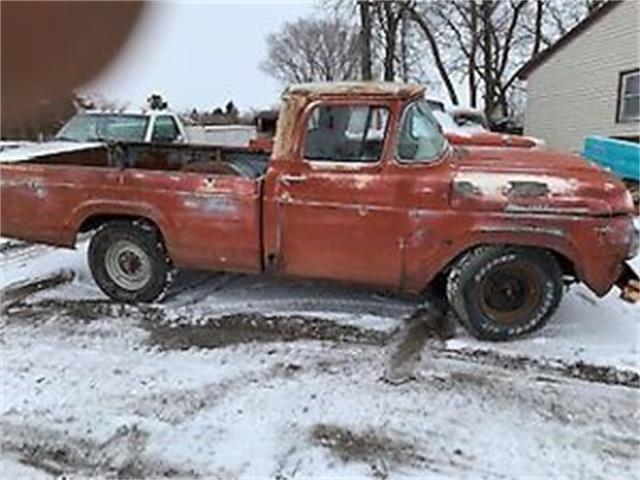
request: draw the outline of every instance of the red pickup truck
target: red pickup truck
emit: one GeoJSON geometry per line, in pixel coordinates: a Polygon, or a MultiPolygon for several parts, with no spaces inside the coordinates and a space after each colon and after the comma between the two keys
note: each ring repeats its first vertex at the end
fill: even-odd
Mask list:
{"type": "Polygon", "coordinates": [[[272,155],[253,150],[191,145],[107,144],[57,146],[54,154],[44,148],[0,153],[1,235],[73,248],[79,232],[95,231],[90,241],[89,264],[96,282],[109,297],[122,302],[152,302],[166,291],[174,267],[250,273],[269,272],[278,276],[323,279],[381,287],[418,295],[430,287],[440,290],[463,325],[479,338],[502,340],[528,333],[542,326],[558,306],[565,281],[582,281],[598,295],[605,295],[615,283],[624,289],[638,279],[624,261],[638,253],[638,234],[633,225],[634,207],[625,186],[605,171],[576,156],[540,149],[473,147],[451,147],[424,101],[424,89],[415,85],[384,83],[299,84],[285,91],[272,155]]]}

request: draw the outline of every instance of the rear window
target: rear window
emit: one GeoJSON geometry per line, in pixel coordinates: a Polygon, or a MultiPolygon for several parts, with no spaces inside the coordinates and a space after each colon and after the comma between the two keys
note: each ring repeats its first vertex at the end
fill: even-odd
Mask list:
{"type": "Polygon", "coordinates": [[[144,141],[145,133],[147,129],[148,121],[148,117],[142,115],[120,114],[80,114],[73,117],[56,135],[56,139],[63,140],[83,142],[92,141],[122,141],[139,142],[144,141]]]}

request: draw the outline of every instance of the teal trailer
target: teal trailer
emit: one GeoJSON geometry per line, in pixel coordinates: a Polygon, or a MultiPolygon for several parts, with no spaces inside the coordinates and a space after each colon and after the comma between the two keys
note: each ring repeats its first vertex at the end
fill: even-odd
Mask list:
{"type": "Polygon", "coordinates": [[[611,171],[620,178],[626,181],[640,182],[640,144],[632,142],[598,136],[589,136],[586,139],[582,156],[587,159],[600,165],[611,171]]]}

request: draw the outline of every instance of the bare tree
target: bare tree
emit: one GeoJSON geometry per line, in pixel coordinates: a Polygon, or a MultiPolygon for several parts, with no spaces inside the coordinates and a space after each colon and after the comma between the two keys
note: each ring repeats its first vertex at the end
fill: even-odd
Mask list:
{"type": "Polygon", "coordinates": [[[396,79],[396,68],[398,61],[398,50],[400,46],[397,41],[401,22],[404,16],[405,10],[409,5],[408,1],[399,0],[397,1],[383,1],[373,2],[372,6],[377,28],[380,34],[380,40],[379,44],[382,48],[383,58],[383,79],[387,81],[392,81],[396,79]]]}
{"type": "Polygon", "coordinates": [[[414,0],[324,0],[324,6],[359,31],[359,46],[360,76],[364,79],[382,78],[388,80],[418,81],[422,83],[440,82],[453,104],[459,103],[460,84],[466,82],[470,105],[476,108],[482,99],[488,117],[493,120],[517,114],[514,110],[522,108],[523,91],[517,83],[518,70],[530,59],[550,46],[589,14],[608,0],[414,0]]]}
{"type": "Polygon", "coordinates": [[[551,45],[577,23],[584,18],[599,0],[434,0],[430,2],[417,2],[413,7],[412,16],[423,32],[431,51],[431,59],[454,104],[454,98],[450,93],[452,82],[467,79],[471,106],[477,105],[477,89],[482,86],[484,92],[484,104],[487,115],[495,120],[510,115],[512,107],[518,108],[523,102],[512,102],[518,96],[510,94],[517,80],[517,73],[521,66],[545,48],[551,45]]]}
{"type": "Polygon", "coordinates": [[[455,106],[459,103],[457,94],[448,70],[442,58],[439,45],[434,34],[433,29],[428,20],[428,19],[418,15],[412,6],[410,10],[412,17],[419,26],[427,40],[435,66],[448,92],[451,101],[455,106]]]}
{"type": "Polygon", "coordinates": [[[360,73],[359,36],[357,30],[350,24],[336,17],[321,19],[300,19],[293,23],[288,23],[278,32],[267,36],[268,53],[266,59],[260,66],[268,74],[285,83],[298,83],[302,82],[352,80],[357,79],[360,73]]]}
{"type": "Polygon", "coordinates": [[[360,79],[365,80],[384,79],[388,80],[419,81],[423,83],[430,83],[425,67],[422,39],[409,14],[409,7],[414,0],[381,1],[377,0],[321,0],[321,7],[332,16],[337,16],[345,22],[351,23],[355,29],[359,31],[360,49],[359,53],[360,67],[360,79]]]}

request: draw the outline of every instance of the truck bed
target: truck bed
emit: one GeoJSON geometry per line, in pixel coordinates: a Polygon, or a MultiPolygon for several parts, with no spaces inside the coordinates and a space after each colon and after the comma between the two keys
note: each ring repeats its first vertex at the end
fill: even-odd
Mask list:
{"type": "Polygon", "coordinates": [[[175,265],[181,267],[216,269],[231,271],[254,272],[261,268],[261,243],[260,228],[262,176],[267,168],[268,154],[237,148],[185,145],[120,144],[106,146],[94,144],[91,148],[62,151],[49,155],[40,153],[20,159],[17,151],[11,152],[11,163],[5,163],[0,153],[0,208],[2,235],[27,240],[69,247],[74,246],[77,232],[90,230],[106,220],[122,218],[147,218],[159,228],[175,265]]]}
{"type": "Polygon", "coordinates": [[[27,144],[13,149],[0,151],[0,163],[22,163],[27,162],[48,165],[69,165],[99,167],[132,168],[147,170],[196,172],[233,175],[257,178],[265,173],[268,162],[268,153],[237,147],[201,145],[132,143],[119,143],[108,146],[94,143],[84,144],[54,142],[50,144],[27,144]]]}

